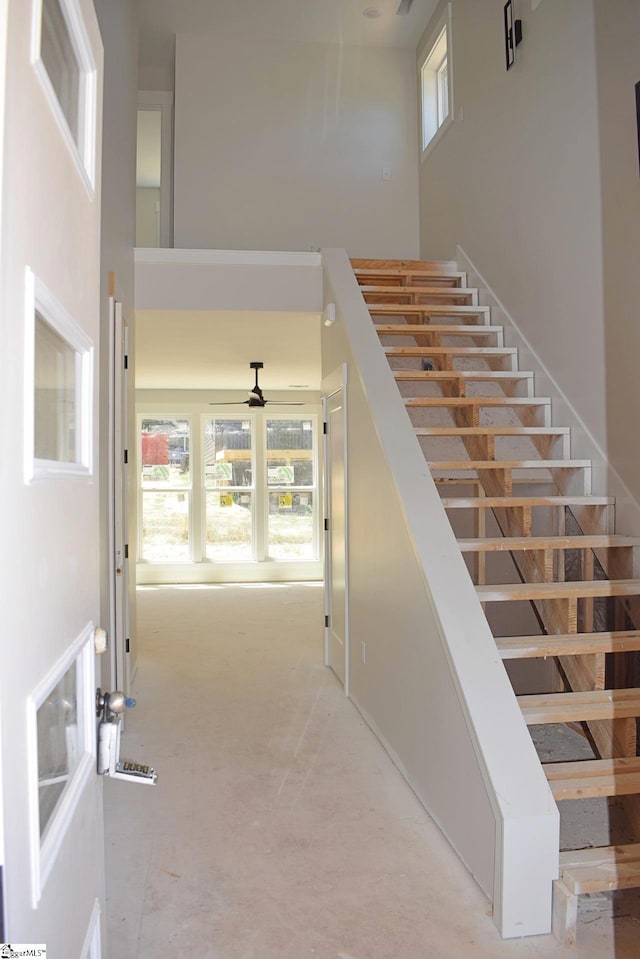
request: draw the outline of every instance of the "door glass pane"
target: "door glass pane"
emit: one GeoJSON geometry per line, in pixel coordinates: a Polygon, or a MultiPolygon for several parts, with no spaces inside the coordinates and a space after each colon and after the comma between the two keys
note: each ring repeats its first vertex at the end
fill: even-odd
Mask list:
{"type": "Polygon", "coordinates": [[[313,528],[313,492],[296,492],[283,490],[279,492],[269,492],[268,497],[269,508],[268,525],[268,556],[275,560],[286,560],[315,559],[313,528]]]}
{"type": "Polygon", "coordinates": [[[138,113],[137,136],[136,205],[136,247],[158,248],[161,246],[160,231],[161,205],[161,156],[162,110],[140,109],[138,113]]]}
{"type": "Polygon", "coordinates": [[[206,557],[210,560],[222,562],[230,562],[249,561],[253,559],[252,536],[252,494],[249,490],[229,491],[216,490],[206,492],[206,557]]]}
{"type": "Polygon", "coordinates": [[[313,487],[313,437],[312,420],[301,418],[293,419],[277,419],[267,420],[266,428],[267,444],[267,481],[269,487],[292,486],[313,487]]]}
{"type": "Polygon", "coordinates": [[[142,559],[153,562],[182,562],[190,560],[190,493],[186,491],[154,491],[144,492],[142,499],[142,559]]]}
{"type": "Polygon", "coordinates": [[[34,455],[36,459],[67,462],[76,462],[76,351],[36,311],[35,318],[34,420],[34,455]]]}
{"type": "Polygon", "coordinates": [[[239,419],[209,419],[205,421],[204,444],[204,456],[205,484],[207,488],[223,489],[253,487],[252,456],[252,421],[239,419]]]}
{"type": "Polygon", "coordinates": [[[59,0],[43,0],[41,42],[40,55],[75,143],[79,144],[80,128],[80,111],[81,69],[59,0]]]}
{"type": "Polygon", "coordinates": [[[73,775],[82,754],[82,740],[78,722],[77,695],[77,670],[75,661],[37,710],[38,774],[40,836],[42,837],[67,783],[73,775]]]}
{"type": "Polygon", "coordinates": [[[143,419],[141,426],[141,445],[142,483],[143,489],[161,489],[191,487],[190,459],[190,425],[187,419],[170,420],[154,419],[143,419]]]}

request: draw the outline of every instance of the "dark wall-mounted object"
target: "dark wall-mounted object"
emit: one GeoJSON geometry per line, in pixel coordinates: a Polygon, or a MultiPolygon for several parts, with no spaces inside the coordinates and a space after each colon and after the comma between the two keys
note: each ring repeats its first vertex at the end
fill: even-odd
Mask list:
{"type": "Polygon", "coordinates": [[[513,0],[507,0],[504,6],[504,30],[506,69],[509,70],[515,61],[515,48],[519,45],[522,40],[522,20],[513,18],[513,0]]]}
{"type": "Polygon", "coordinates": [[[635,84],[635,86],[636,113],[638,146],[638,150],[639,168],[640,166],[640,81],[635,84]]]}

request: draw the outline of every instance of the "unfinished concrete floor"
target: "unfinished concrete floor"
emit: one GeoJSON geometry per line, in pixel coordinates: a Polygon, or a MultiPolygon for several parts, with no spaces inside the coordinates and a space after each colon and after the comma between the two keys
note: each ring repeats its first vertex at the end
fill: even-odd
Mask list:
{"type": "Polygon", "coordinates": [[[160,784],[153,788],[106,781],[109,958],[114,959],[157,959],[172,955],[216,959],[442,959],[446,957],[558,959],[598,959],[640,956],[640,916],[628,915],[612,921],[608,910],[582,909],[576,949],[565,951],[549,936],[502,942],[491,920],[489,904],[333,677],[322,665],[322,589],[318,584],[299,585],[145,588],[139,591],[139,664],[134,691],[139,707],[128,716],[122,755],[156,765],[160,784]]]}

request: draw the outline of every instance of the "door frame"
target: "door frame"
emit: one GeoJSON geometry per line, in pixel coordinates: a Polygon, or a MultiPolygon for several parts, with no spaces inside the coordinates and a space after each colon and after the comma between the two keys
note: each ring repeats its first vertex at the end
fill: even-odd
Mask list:
{"type": "Polygon", "coordinates": [[[159,112],[161,116],[161,156],[159,244],[160,248],[171,248],[173,244],[173,183],[174,93],[167,91],[138,91],[137,106],[137,111],[159,112]]]}
{"type": "MultiPolygon", "coordinates": [[[[4,125],[6,74],[6,63],[8,20],[8,0],[0,0],[0,273],[3,261],[2,238],[3,234],[2,225],[3,170],[4,150],[4,125]]],[[[2,736],[0,727],[0,942],[5,942],[5,878],[4,873],[5,865],[4,832],[2,747],[2,736]]]]}
{"type": "Polygon", "coordinates": [[[131,691],[129,608],[129,596],[128,477],[129,461],[127,437],[128,419],[128,330],[124,319],[122,304],[111,295],[109,299],[109,419],[108,423],[109,519],[109,649],[110,687],[122,690],[128,696],[131,691]]]}
{"type": "Polygon", "coordinates": [[[343,449],[344,483],[344,548],[345,592],[344,607],[345,611],[344,634],[344,690],[346,697],[350,696],[350,641],[349,618],[349,527],[348,462],[348,363],[343,363],[324,379],[322,383],[323,439],[323,494],[324,516],[324,611],[325,615],[324,638],[325,666],[330,667],[330,647],[331,621],[333,613],[332,543],[331,514],[331,468],[332,464],[329,417],[329,400],[337,394],[342,392],[343,428],[344,443],[343,449]]]}

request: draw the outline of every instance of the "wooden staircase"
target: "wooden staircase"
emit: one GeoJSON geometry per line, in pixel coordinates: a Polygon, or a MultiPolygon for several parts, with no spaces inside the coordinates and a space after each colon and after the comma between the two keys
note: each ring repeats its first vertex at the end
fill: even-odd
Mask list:
{"type": "Polygon", "coordinates": [[[640,839],[640,759],[638,752],[640,617],[639,538],[614,534],[613,499],[591,495],[591,461],[571,458],[569,428],[551,424],[551,399],[534,395],[534,373],[519,370],[517,350],[505,347],[503,327],[491,325],[490,308],[478,304],[478,290],[466,287],[466,277],[453,262],[351,260],[352,266],[427,462],[430,467],[506,667],[512,678],[525,721],[532,730],[569,730],[580,747],[573,756],[557,755],[542,764],[562,817],[565,800],[603,800],[623,803],[628,836],[594,848],[561,849],[559,877],[553,889],[553,928],[565,944],[575,943],[578,895],[640,887],[640,844],[630,840],[640,839]],[[528,664],[523,689],[523,660],[528,664]]]}

